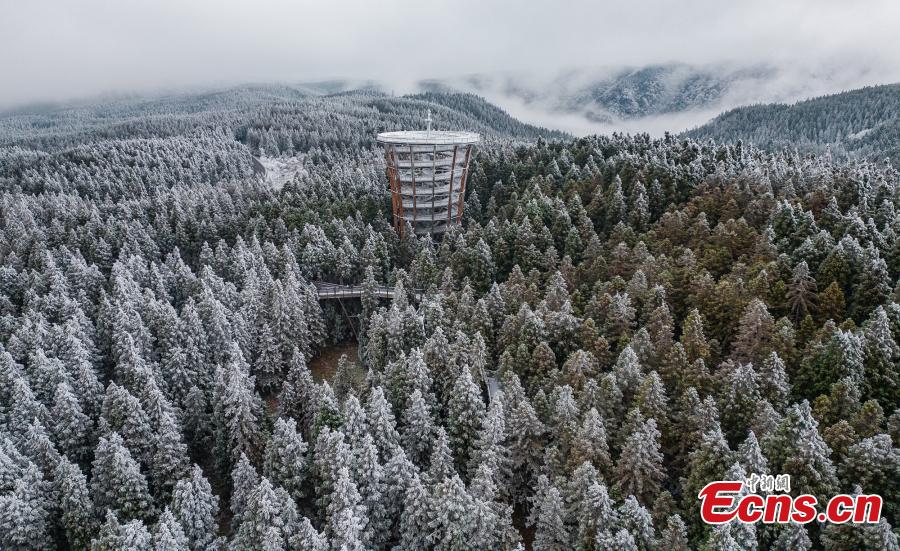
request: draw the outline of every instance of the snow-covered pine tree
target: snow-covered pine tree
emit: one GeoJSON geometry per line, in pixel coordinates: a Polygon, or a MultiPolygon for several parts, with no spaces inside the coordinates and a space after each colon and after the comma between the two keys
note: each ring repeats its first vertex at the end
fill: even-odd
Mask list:
{"type": "Polygon", "coordinates": [[[616,465],[615,470],[617,482],[613,488],[622,495],[634,495],[639,497],[647,503],[652,503],[658,493],[661,481],[665,478],[659,440],[660,435],[654,419],[648,419],[639,426],[627,437],[616,465]]]}
{"type": "Polygon", "coordinates": [[[148,485],[138,463],[124,444],[123,438],[114,432],[101,438],[95,451],[92,466],[91,491],[95,505],[101,510],[109,509],[125,520],[137,519],[142,520],[151,518],[153,513],[153,501],[149,492],[148,485]]]}
{"type": "Polygon", "coordinates": [[[45,485],[42,475],[34,465],[29,465],[15,483],[11,492],[0,495],[0,547],[7,549],[35,550],[46,549],[52,539],[50,534],[51,520],[48,515],[48,502],[44,492],[45,485]]]}
{"type": "Polygon", "coordinates": [[[187,539],[188,545],[192,551],[199,551],[205,549],[214,541],[218,527],[216,518],[219,510],[219,498],[213,494],[211,486],[199,466],[194,465],[189,476],[177,482],[174,488],[171,506],[172,513],[178,521],[187,539]]]}
{"type": "Polygon", "coordinates": [[[61,514],[60,523],[64,531],[66,540],[71,548],[88,548],[91,540],[98,528],[94,506],[88,487],[87,478],[77,465],[65,459],[61,459],[56,468],[53,479],[53,485],[55,500],[61,514]]]}
{"type": "Polygon", "coordinates": [[[484,414],[484,406],[479,388],[475,383],[468,368],[464,368],[455,383],[448,402],[448,416],[447,420],[448,434],[454,454],[457,469],[462,472],[467,465],[471,454],[472,448],[483,422],[484,414]]]}
{"type": "Polygon", "coordinates": [[[167,507],[160,515],[152,536],[153,542],[153,551],[189,551],[188,541],[180,524],[167,507]]]}
{"type": "Polygon", "coordinates": [[[401,418],[401,443],[409,458],[417,465],[424,465],[430,453],[432,444],[436,433],[436,427],[429,407],[420,390],[416,388],[410,396],[401,418]]]}

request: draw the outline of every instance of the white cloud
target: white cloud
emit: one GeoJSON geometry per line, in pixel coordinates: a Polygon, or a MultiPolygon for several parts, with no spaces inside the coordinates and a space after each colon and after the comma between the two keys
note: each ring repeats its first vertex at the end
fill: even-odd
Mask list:
{"type": "Polygon", "coordinates": [[[105,92],[257,81],[293,81],[336,77],[371,78],[402,83],[421,78],[503,70],[555,73],[564,67],[644,64],[674,61],[706,64],[719,61],[865,64],[893,79],[900,69],[900,4],[894,0],[763,0],[743,3],[706,0],[625,2],[586,0],[530,2],[498,0],[421,1],[417,0],[283,0],[79,0],[0,0],[0,105],[87,95],[105,92]]]}

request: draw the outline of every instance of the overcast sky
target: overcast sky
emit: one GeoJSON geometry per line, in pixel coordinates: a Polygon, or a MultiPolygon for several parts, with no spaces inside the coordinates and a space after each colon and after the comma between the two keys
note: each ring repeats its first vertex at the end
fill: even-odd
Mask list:
{"type": "Polygon", "coordinates": [[[864,64],[889,81],[900,73],[900,0],[692,0],[607,1],[395,0],[290,0],[0,0],[0,105],[87,96],[93,94],[264,81],[293,81],[342,77],[387,80],[401,85],[422,78],[504,70],[550,73],[569,67],[630,65],[676,61],[701,64],[724,61],[743,63],[864,64]]]}

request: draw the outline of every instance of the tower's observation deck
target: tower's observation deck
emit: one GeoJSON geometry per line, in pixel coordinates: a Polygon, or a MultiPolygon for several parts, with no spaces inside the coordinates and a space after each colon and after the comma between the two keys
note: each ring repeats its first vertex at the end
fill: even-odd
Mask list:
{"type": "Polygon", "coordinates": [[[410,223],[416,234],[440,233],[460,224],[463,215],[465,186],[473,147],[481,138],[478,134],[469,132],[425,130],[388,132],[377,134],[377,141],[384,145],[388,177],[390,184],[394,227],[401,234],[406,222],[410,223]]]}

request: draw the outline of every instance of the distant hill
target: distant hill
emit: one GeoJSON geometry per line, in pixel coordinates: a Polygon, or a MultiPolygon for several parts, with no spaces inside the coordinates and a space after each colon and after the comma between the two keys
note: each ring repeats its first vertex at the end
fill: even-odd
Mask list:
{"type": "Polygon", "coordinates": [[[550,130],[524,123],[513,117],[499,107],[474,94],[464,93],[451,93],[428,92],[404,97],[409,99],[437,104],[464,115],[502,135],[520,138],[533,139],[540,136],[550,139],[560,139],[571,138],[568,134],[554,130],[550,130]]]}
{"type": "Polygon", "coordinates": [[[426,91],[464,90],[496,97],[514,98],[528,105],[539,106],[551,112],[580,114],[590,120],[607,123],[615,121],[707,108],[719,105],[737,90],[751,91],[751,97],[759,97],[753,92],[775,79],[775,69],[767,67],[701,67],[674,63],[670,64],[600,69],[575,69],[563,72],[549,79],[540,79],[530,75],[513,73],[479,74],[453,79],[437,79],[421,81],[420,86],[426,91]]]}
{"type": "Polygon", "coordinates": [[[472,94],[454,93],[429,93],[394,97],[373,89],[342,91],[340,82],[300,86],[274,85],[246,85],[218,90],[143,97],[139,96],[25,107],[0,113],[0,146],[16,146],[47,151],[62,150],[87,143],[115,139],[167,139],[201,127],[210,132],[226,128],[255,151],[264,143],[270,151],[304,151],[312,147],[356,144],[368,147],[373,146],[375,135],[380,131],[424,128],[426,116],[430,110],[435,129],[457,129],[478,132],[487,140],[533,141],[540,137],[553,140],[571,138],[568,134],[520,122],[501,109],[472,94]]]}
{"type": "Polygon", "coordinates": [[[734,141],[740,139],[768,149],[796,148],[803,152],[820,152],[830,148],[832,155],[840,157],[884,159],[889,157],[895,165],[900,161],[900,83],[862,88],[842,93],[824,96],[788,105],[777,103],[736,108],[726,112],[704,125],[684,133],[685,136],[701,139],[711,138],[717,141],[734,141]]]}
{"type": "Polygon", "coordinates": [[[539,121],[543,124],[566,127],[559,115],[579,118],[588,123],[583,128],[602,133],[618,130],[633,132],[652,128],[679,132],[708,121],[716,114],[740,106],[773,102],[790,102],[879,82],[873,71],[865,66],[812,66],[755,64],[745,65],[729,63],[700,65],[681,63],[667,63],[627,67],[574,68],[550,75],[515,72],[480,73],[448,78],[439,78],[421,81],[417,84],[422,90],[439,92],[458,91],[470,92],[483,96],[527,121],[539,121]],[[661,119],[659,124],[642,125],[637,122],[661,119]]]}

